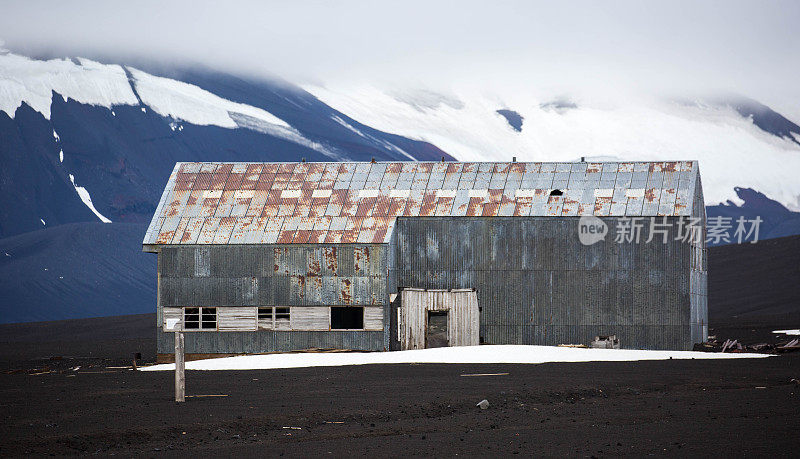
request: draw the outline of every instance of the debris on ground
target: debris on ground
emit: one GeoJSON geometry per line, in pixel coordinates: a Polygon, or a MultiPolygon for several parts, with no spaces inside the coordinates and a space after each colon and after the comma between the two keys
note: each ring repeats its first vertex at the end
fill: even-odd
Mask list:
{"type": "Polygon", "coordinates": [[[614,335],[600,335],[595,337],[591,344],[591,348],[608,349],[620,349],[620,343],[618,338],[614,335]]]}
{"type": "Polygon", "coordinates": [[[726,352],[726,350],[730,352],[732,352],[735,350],[739,351],[743,351],[743,347],[741,343],[738,342],[738,340],[733,340],[727,339],[729,340],[726,340],[722,347],[721,353],[722,352],[726,352]]]}
{"type": "Polygon", "coordinates": [[[731,353],[747,353],[751,352],[767,354],[772,354],[800,350],[800,339],[795,339],[787,341],[783,341],[773,344],[768,343],[744,344],[735,339],[727,339],[721,342],[709,335],[709,340],[705,342],[694,344],[693,351],[731,353]]]}
{"type": "Polygon", "coordinates": [[[779,344],[775,349],[779,352],[786,352],[800,350],[800,339],[797,338],[782,344],[779,344]]]}
{"type": "Polygon", "coordinates": [[[477,406],[481,408],[483,410],[487,409],[490,405],[488,401],[489,400],[484,399],[475,406],[477,406]]]}

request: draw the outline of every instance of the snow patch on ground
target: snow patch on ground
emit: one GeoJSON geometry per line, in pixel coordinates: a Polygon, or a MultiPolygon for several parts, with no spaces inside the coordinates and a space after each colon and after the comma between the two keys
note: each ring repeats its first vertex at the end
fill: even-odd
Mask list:
{"type": "MultiPolygon", "coordinates": [[[[186,363],[186,370],[243,370],[379,364],[436,363],[463,364],[505,363],[524,364],[534,364],[556,362],[627,361],[680,359],[707,359],[760,358],[769,356],[765,354],[739,353],[714,353],[681,351],[622,350],[516,345],[487,345],[483,346],[452,347],[405,351],[362,353],[308,353],[252,355],[194,361],[186,363]]],[[[161,364],[142,368],[141,371],[161,371],[174,370],[174,364],[161,364]]]]}
{"type": "Polygon", "coordinates": [[[18,107],[24,102],[50,120],[53,92],[58,93],[64,98],[70,98],[81,103],[109,107],[113,105],[135,104],[137,101],[122,67],[115,65],[105,65],[86,59],[79,59],[80,65],[69,59],[37,60],[10,53],[0,55],[0,109],[13,118],[18,107]]]}
{"type": "Polygon", "coordinates": [[[76,185],[74,177],[72,174],[69,174],[70,181],[78,194],[83,203],[104,223],[111,223],[112,221],[101,214],[94,206],[90,195],[86,188],[76,185]]]}
{"type": "Polygon", "coordinates": [[[304,85],[305,89],[325,103],[361,123],[376,129],[431,143],[462,161],[510,161],[514,155],[521,161],[569,161],[575,158],[601,156],[627,160],[651,161],[693,159],[699,160],[705,197],[708,203],[739,201],[733,187],[748,187],[762,192],[793,210],[799,210],[800,182],[796,178],[796,171],[800,169],[800,146],[788,140],[768,134],[730,108],[679,104],[657,99],[646,98],[626,100],[582,100],[568,111],[556,111],[541,107],[549,99],[533,93],[489,94],[486,89],[456,88],[453,94],[461,104],[441,104],[421,107],[397,96],[397,91],[385,90],[366,84],[339,87],[304,85]],[[525,128],[520,133],[509,129],[505,119],[497,115],[496,110],[511,104],[525,120],[525,128]]]}
{"type": "Polygon", "coordinates": [[[800,335],[800,329],[790,329],[786,330],[778,330],[772,331],[772,333],[777,334],[781,334],[792,335],[796,336],[800,335]]]}

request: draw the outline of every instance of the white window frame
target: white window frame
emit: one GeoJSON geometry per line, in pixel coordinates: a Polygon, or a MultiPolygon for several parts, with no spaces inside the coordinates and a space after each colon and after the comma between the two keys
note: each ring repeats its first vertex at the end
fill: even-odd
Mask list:
{"type": "Polygon", "coordinates": [[[182,307],[183,331],[217,331],[219,327],[219,319],[217,307],[182,307]],[[197,322],[198,326],[197,328],[191,328],[187,327],[187,310],[191,309],[196,309],[198,318],[197,322]],[[204,316],[210,315],[213,310],[214,322],[214,328],[204,326],[204,316]]]}
{"type": "Polygon", "coordinates": [[[259,306],[257,309],[257,325],[258,329],[269,330],[277,330],[279,324],[284,325],[289,325],[291,322],[291,307],[287,306],[259,306]],[[269,309],[269,318],[261,318],[262,309],[269,309]],[[281,316],[285,315],[288,317],[278,317],[279,313],[281,316]],[[284,310],[285,308],[285,311],[278,312],[279,309],[284,310]]]}

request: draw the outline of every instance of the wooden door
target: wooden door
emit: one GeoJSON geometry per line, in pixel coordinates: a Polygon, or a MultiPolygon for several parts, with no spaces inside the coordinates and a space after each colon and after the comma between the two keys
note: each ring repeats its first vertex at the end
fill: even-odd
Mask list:
{"type": "Polygon", "coordinates": [[[445,347],[449,346],[448,333],[448,311],[427,311],[427,323],[425,336],[426,348],[430,348],[445,347]]]}

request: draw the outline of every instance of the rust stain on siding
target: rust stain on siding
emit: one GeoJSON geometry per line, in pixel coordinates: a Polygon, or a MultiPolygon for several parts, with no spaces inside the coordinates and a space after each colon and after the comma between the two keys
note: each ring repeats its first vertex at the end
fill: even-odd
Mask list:
{"type": "Polygon", "coordinates": [[[323,249],[323,255],[326,267],[331,273],[336,274],[338,271],[337,247],[327,247],[323,249]]]}
{"type": "Polygon", "coordinates": [[[352,304],[352,291],[351,281],[345,278],[341,280],[341,288],[340,292],[342,301],[345,304],[352,304]]]}
{"type": "Polygon", "coordinates": [[[369,247],[359,247],[354,250],[354,271],[357,273],[365,269],[363,268],[368,265],[370,260],[370,251],[369,247]]]}

